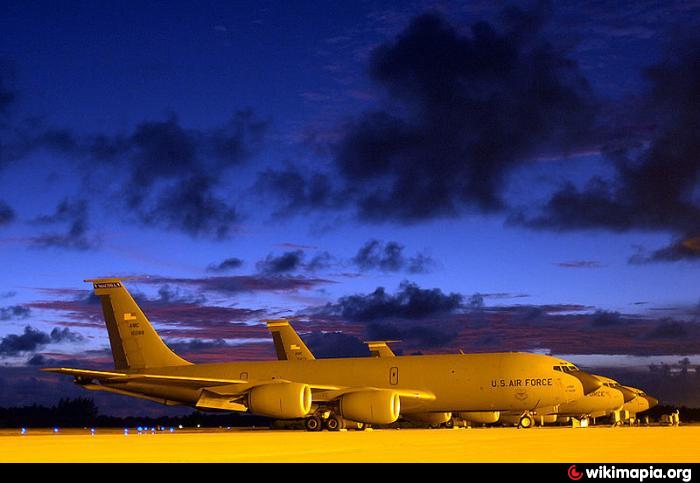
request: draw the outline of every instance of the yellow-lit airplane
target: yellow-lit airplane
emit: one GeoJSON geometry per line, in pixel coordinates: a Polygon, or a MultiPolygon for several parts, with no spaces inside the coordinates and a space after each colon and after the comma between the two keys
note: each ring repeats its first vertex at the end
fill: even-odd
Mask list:
{"type": "MultiPolygon", "coordinates": [[[[588,425],[588,417],[614,416],[616,423],[624,404],[637,396],[636,394],[623,387],[615,381],[601,376],[593,376],[601,381],[601,387],[574,401],[564,403],[557,407],[541,408],[536,410],[535,418],[540,424],[560,422],[575,418],[581,421],[583,425],[588,425]]],[[[273,336],[277,355],[280,360],[309,360],[315,358],[294,329],[286,319],[268,321],[268,327],[273,336]]],[[[521,414],[497,411],[470,411],[456,413],[455,416],[473,423],[488,424],[499,422],[514,424],[520,424],[521,414]]],[[[415,418],[404,414],[405,419],[434,425],[445,424],[448,428],[454,424],[451,412],[422,414],[415,418]]],[[[366,341],[372,357],[395,357],[394,352],[389,348],[388,343],[398,341],[366,341]]],[[[569,372],[579,370],[572,364],[568,363],[555,367],[556,371],[569,372]]]]}
{"type": "Polygon", "coordinates": [[[649,396],[642,390],[632,387],[623,385],[612,379],[601,376],[597,376],[605,383],[609,384],[619,390],[624,392],[625,396],[625,402],[620,411],[619,418],[622,422],[633,422],[636,418],[637,414],[641,413],[658,405],[658,399],[649,396]]]}
{"type": "Polygon", "coordinates": [[[564,372],[554,369],[567,362],[545,355],[513,352],[505,353],[405,356],[386,358],[358,358],[280,361],[251,361],[193,364],[179,357],[166,346],[118,278],[90,280],[101,303],[110,341],[115,367],[112,371],[66,368],[48,368],[42,370],[74,376],[76,382],[85,388],[142,398],[168,405],[187,405],[206,410],[242,411],[278,419],[305,419],[306,429],[316,431],[323,427],[319,412],[329,414],[326,424],[329,429],[340,429],[346,419],[367,424],[390,424],[403,415],[420,416],[449,411],[489,411],[500,409],[522,413],[522,419],[532,422],[531,411],[576,400],[600,387],[600,381],[581,371],[564,372]]]}

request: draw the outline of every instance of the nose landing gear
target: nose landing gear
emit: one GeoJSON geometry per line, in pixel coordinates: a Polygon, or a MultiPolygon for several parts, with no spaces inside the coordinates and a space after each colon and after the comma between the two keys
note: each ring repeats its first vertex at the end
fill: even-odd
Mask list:
{"type": "Polygon", "coordinates": [[[521,429],[528,429],[534,426],[534,420],[532,416],[528,413],[527,412],[521,416],[519,421],[518,424],[518,428],[521,429]]]}

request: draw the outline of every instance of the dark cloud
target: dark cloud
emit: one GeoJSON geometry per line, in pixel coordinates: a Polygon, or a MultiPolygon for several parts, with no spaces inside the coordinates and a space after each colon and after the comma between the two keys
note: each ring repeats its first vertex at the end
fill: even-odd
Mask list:
{"type": "Polygon", "coordinates": [[[314,288],[319,285],[334,283],[330,280],[310,277],[281,275],[253,275],[243,276],[223,276],[196,278],[182,278],[154,276],[141,281],[142,283],[157,284],[171,284],[187,286],[193,286],[201,290],[225,293],[232,293],[266,291],[293,291],[314,288]]]}
{"type": "Polygon", "coordinates": [[[625,323],[625,321],[619,312],[615,312],[598,310],[591,317],[591,327],[600,327],[617,326],[625,323]]]}
{"type": "MultiPolygon", "coordinates": [[[[606,148],[604,153],[614,170],[614,176],[610,179],[595,177],[580,189],[571,183],[566,184],[552,196],[539,214],[528,218],[521,214],[511,220],[535,228],[561,230],[602,229],[620,232],[632,230],[671,231],[682,240],[696,239],[700,233],[700,200],[697,196],[700,177],[700,110],[696,108],[700,101],[700,39],[696,30],[689,36],[675,36],[661,61],[645,71],[649,86],[643,97],[644,108],[655,124],[653,132],[649,138],[606,148]]],[[[659,261],[673,261],[694,258],[696,254],[681,242],[677,241],[667,247],[658,250],[647,256],[632,257],[631,262],[659,261]]]]}
{"type": "Polygon", "coordinates": [[[243,260],[236,257],[232,257],[224,260],[217,264],[212,264],[207,267],[207,272],[223,272],[233,270],[240,268],[243,264],[243,260]]]}
{"type": "MultiPolygon", "coordinates": [[[[17,96],[16,92],[12,88],[7,85],[7,76],[5,72],[0,72],[0,114],[3,114],[7,112],[11,106],[16,100],[17,96]]],[[[7,67],[3,61],[3,65],[0,65],[3,70],[7,67]]],[[[0,143],[0,150],[2,150],[2,143],[0,143]]],[[[7,70],[10,71],[9,67],[7,70]]]]}
{"type": "Polygon", "coordinates": [[[697,324],[691,324],[670,320],[663,320],[652,330],[648,333],[646,337],[652,339],[679,339],[689,337],[691,330],[696,333],[698,332],[698,328],[697,324]]]}
{"type": "Polygon", "coordinates": [[[231,234],[234,223],[240,220],[235,208],[230,206],[223,200],[215,195],[213,191],[214,180],[207,176],[198,175],[180,180],[175,185],[163,189],[155,203],[149,205],[140,199],[133,207],[138,209],[137,213],[141,221],[147,225],[158,225],[169,229],[186,233],[192,236],[209,236],[219,239],[225,239],[231,234]]]}
{"type": "Polygon", "coordinates": [[[31,310],[29,307],[21,305],[12,306],[0,308],[0,320],[25,319],[29,317],[31,310]]]}
{"type": "Polygon", "coordinates": [[[642,264],[658,262],[700,261],[700,236],[688,239],[682,239],[676,240],[667,246],[653,251],[648,254],[641,251],[629,258],[629,262],[633,264],[642,264]]]}
{"type": "Polygon", "coordinates": [[[52,343],[68,342],[80,342],[84,340],[84,338],[81,334],[72,331],[67,327],[62,329],[56,328],[52,329],[50,334],[50,338],[52,343]]]}
{"type": "Polygon", "coordinates": [[[268,254],[265,259],[261,260],[256,263],[256,267],[259,273],[266,275],[278,275],[303,270],[307,272],[314,272],[331,268],[337,264],[337,260],[329,253],[325,251],[317,253],[307,261],[307,257],[305,253],[301,248],[296,250],[288,251],[280,255],[268,254]]]}
{"type": "Polygon", "coordinates": [[[315,332],[304,337],[305,342],[316,358],[360,357],[366,357],[370,355],[367,347],[361,340],[354,336],[336,332],[325,333],[315,332]]]}
{"type": "Polygon", "coordinates": [[[229,347],[225,340],[221,339],[211,340],[191,339],[187,341],[173,342],[168,342],[168,346],[177,353],[182,353],[199,352],[215,348],[220,348],[229,347]]]}
{"type": "Polygon", "coordinates": [[[276,256],[272,254],[268,254],[264,260],[259,261],[256,265],[258,271],[264,274],[276,274],[292,272],[300,268],[302,264],[304,256],[304,252],[301,250],[287,251],[281,255],[276,256]]]}
{"type": "Polygon", "coordinates": [[[15,220],[16,216],[14,211],[9,205],[2,201],[0,201],[0,226],[9,224],[15,220]]]}
{"type": "MultiPolygon", "coordinates": [[[[87,187],[98,182],[107,188],[118,189],[120,202],[126,213],[143,224],[183,232],[189,235],[220,239],[229,237],[240,217],[235,208],[221,192],[222,179],[256,153],[262,144],[268,122],[259,120],[250,109],[238,111],[224,126],[208,129],[187,129],[174,115],[162,121],[143,121],[129,133],[112,135],[100,133],[82,137],[67,129],[47,127],[38,122],[16,128],[17,135],[3,146],[2,156],[5,161],[20,159],[39,149],[67,156],[72,160],[83,160],[83,164],[77,163],[87,187]],[[108,182],[103,178],[108,172],[108,182]]],[[[73,245],[63,237],[49,236],[37,241],[48,245],[61,244],[73,245]]],[[[101,200],[112,213],[115,206],[114,198],[106,196],[101,200]]]]}
{"type": "Polygon", "coordinates": [[[51,343],[52,339],[50,335],[44,332],[37,330],[30,326],[26,326],[22,334],[9,334],[0,339],[0,357],[15,356],[25,352],[33,352],[51,343]]]}
{"type": "Polygon", "coordinates": [[[62,248],[78,250],[82,251],[95,248],[99,245],[99,241],[94,237],[88,236],[89,226],[89,216],[88,205],[85,200],[77,200],[73,201],[66,199],[57,205],[54,214],[41,216],[34,220],[35,224],[44,226],[49,225],[66,225],[66,231],[61,233],[47,233],[30,238],[32,243],[36,247],[45,248],[62,248]]]}
{"type": "Polygon", "coordinates": [[[120,162],[127,165],[130,175],[126,185],[127,203],[143,223],[149,225],[153,224],[195,236],[206,236],[222,239],[230,236],[233,226],[240,218],[235,208],[216,192],[220,178],[229,168],[240,165],[256,151],[261,142],[266,129],[266,122],[256,119],[251,110],[238,111],[226,126],[209,131],[185,129],[174,116],[165,121],[145,122],[139,125],[128,139],[101,140],[98,151],[93,146],[93,154],[99,152],[110,162],[120,162]]]}
{"type": "Polygon", "coordinates": [[[387,95],[385,106],[366,112],[341,127],[342,137],[332,148],[334,159],[335,198],[328,186],[328,176],[296,173],[293,181],[280,172],[278,178],[293,185],[277,192],[286,195],[285,210],[333,206],[337,197],[354,207],[361,219],[376,222],[391,220],[408,223],[443,216],[452,216],[466,211],[493,212],[506,208],[502,197],[509,172],[543,152],[556,152],[588,142],[593,114],[590,90],[576,63],[542,36],[541,27],[549,14],[544,8],[529,13],[513,7],[503,10],[500,27],[484,22],[474,23],[469,33],[463,33],[436,13],[417,16],[394,40],[384,43],[371,52],[368,69],[370,77],[387,95]]]}
{"type": "Polygon", "coordinates": [[[556,262],[555,265],[562,268],[600,268],[604,266],[601,263],[601,262],[593,260],[573,260],[575,261],[560,262],[556,262]]]}
{"type": "Polygon", "coordinates": [[[430,270],[435,264],[434,260],[427,255],[421,254],[408,258],[403,255],[404,246],[394,241],[384,243],[378,240],[373,239],[367,241],[358,251],[352,261],[360,270],[380,270],[386,272],[395,272],[405,270],[411,273],[424,273],[430,270]]]}
{"type": "Polygon", "coordinates": [[[387,294],[383,287],[379,287],[372,293],[365,295],[353,295],[340,298],[336,304],[329,304],[323,310],[329,313],[334,313],[348,319],[365,322],[384,319],[417,319],[454,312],[462,307],[463,295],[456,293],[445,294],[439,288],[429,289],[422,289],[412,282],[402,282],[397,293],[393,295],[387,294]]]}
{"type": "Polygon", "coordinates": [[[442,347],[453,343],[458,335],[458,331],[452,329],[439,326],[419,325],[400,325],[392,323],[381,323],[375,322],[367,325],[367,335],[369,339],[378,340],[401,340],[415,347],[429,348],[442,347]]]}
{"type": "Polygon", "coordinates": [[[292,165],[288,165],[282,170],[268,169],[259,174],[254,188],[255,192],[272,197],[278,201],[279,205],[274,213],[274,217],[281,217],[296,213],[338,208],[345,204],[345,195],[336,191],[328,175],[321,173],[313,173],[292,165]]]}

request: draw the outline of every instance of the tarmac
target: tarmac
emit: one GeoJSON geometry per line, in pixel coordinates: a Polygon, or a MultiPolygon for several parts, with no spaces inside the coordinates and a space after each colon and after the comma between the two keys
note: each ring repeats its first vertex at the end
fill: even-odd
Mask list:
{"type": "Polygon", "coordinates": [[[315,432],[260,429],[206,429],[138,432],[133,428],[125,435],[123,429],[86,429],[47,430],[27,429],[25,435],[18,430],[0,430],[0,462],[557,462],[561,463],[614,462],[641,463],[700,462],[700,426],[683,426],[677,427],[604,427],[572,428],[568,427],[443,429],[377,429],[365,431],[315,432]]]}

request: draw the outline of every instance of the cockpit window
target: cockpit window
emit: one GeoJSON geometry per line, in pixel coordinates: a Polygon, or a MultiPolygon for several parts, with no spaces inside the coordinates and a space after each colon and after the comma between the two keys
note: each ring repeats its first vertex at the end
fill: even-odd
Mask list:
{"type": "Polygon", "coordinates": [[[552,368],[556,371],[560,371],[562,370],[560,366],[555,366],[552,368]]]}

